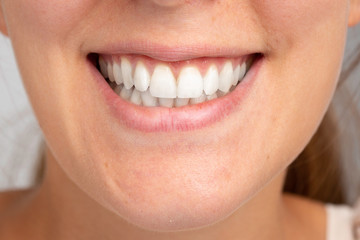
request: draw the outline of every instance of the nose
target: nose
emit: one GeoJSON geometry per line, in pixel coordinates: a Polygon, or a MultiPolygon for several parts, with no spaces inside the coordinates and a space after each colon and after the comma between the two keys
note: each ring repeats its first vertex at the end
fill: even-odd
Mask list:
{"type": "Polygon", "coordinates": [[[156,5],[160,6],[161,7],[169,7],[169,8],[173,7],[177,7],[183,5],[192,1],[193,0],[149,0],[151,1],[156,5]]]}

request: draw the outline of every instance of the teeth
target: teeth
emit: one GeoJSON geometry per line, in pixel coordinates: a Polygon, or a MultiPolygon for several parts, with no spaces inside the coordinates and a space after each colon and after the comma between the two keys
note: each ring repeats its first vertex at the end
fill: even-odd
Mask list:
{"type": "Polygon", "coordinates": [[[196,104],[204,102],[206,100],[206,96],[203,92],[198,98],[191,98],[190,101],[191,104],[196,104]]]}
{"type": "Polygon", "coordinates": [[[238,65],[235,69],[233,73],[234,76],[232,84],[233,86],[237,85],[238,81],[239,81],[240,73],[240,65],[238,65]]]}
{"type": "Polygon", "coordinates": [[[131,102],[137,105],[142,105],[148,107],[154,107],[158,106],[167,107],[178,107],[185,106],[189,104],[196,104],[222,97],[230,91],[234,90],[239,82],[243,79],[248,69],[252,62],[251,58],[241,64],[239,64],[234,68],[231,60],[227,60],[223,66],[220,72],[215,64],[211,64],[203,77],[197,67],[188,65],[183,67],[180,71],[176,81],[172,71],[168,65],[163,63],[158,63],[155,67],[151,76],[143,61],[138,61],[133,75],[132,64],[127,57],[121,57],[120,62],[106,62],[104,58],[100,55],[99,60],[100,70],[104,77],[109,79],[109,84],[116,94],[122,98],[131,102]]]}
{"type": "Polygon", "coordinates": [[[211,65],[208,70],[204,78],[204,91],[207,95],[211,95],[217,91],[219,86],[219,74],[216,66],[215,65],[211,65]]]}
{"type": "Polygon", "coordinates": [[[123,57],[121,59],[121,67],[123,79],[124,85],[126,89],[130,89],[133,85],[132,73],[132,69],[131,64],[127,58],[123,57]]]}
{"type": "Polygon", "coordinates": [[[100,56],[99,59],[99,63],[101,72],[104,77],[104,78],[108,78],[107,67],[107,65],[104,59],[102,59],[104,58],[100,56]]]}
{"type": "Polygon", "coordinates": [[[211,100],[217,98],[217,94],[215,93],[209,96],[207,96],[207,100],[211,100]]]}
{"type": "Polygon", "coordinates": [[[135,104],[138,105],[142,104],[141,103],[141,93],[136,89],[134,89],[132,94],[130,98],[130,101],[135,104]]]}
{"type": "Polygon", "coordinates": [[[120,96],[120,97],[126,100],[129,100],[130,96],[131,97],[133,90],[131,89],[126,89],[126,87],[124,87],[121,89],[120,96]]]}
{"type": "Polygon", "coordinates": [[[175,79],[171,70],[168,66],[162,65],[157,65],[155,68],[151,78],[150,87],[150,92],[152,96],[162,98],[176,98],[176,83],[175,79]]]}
{"type": "Polygon", "coordinates": [[[180,107],[183,106],[188,105],[189,101],[189,99],[187,98],[176,98],[175,101],[175,105],[176,107],[180,107]]]}
{"type": "Polygon", "coordinates": [[[154,97],[151,95],[149,90],[146,91],[141,93],[141,98],[144,106],[153,107],[158,106],[157,99],[158,98],[154,97]]]}
{"type": "Polygon", "coordinates": [[[118,63],[114,63],[113,68],[113,73],[115,80],[115,81],[119,86],[122,82],[123,84],[123,79],[120,65],[118,63]]]}
{"type": "Polygon", "coordinates": [[[219,90],[220,90],[225,93],[227,93],[229,90],[232,84],[234,76],[233,75],[233,70],[232,63],[229,61],[227,61],[223,67],[222,71],[220,72],[219,81],[219,90]]]}
{"type": "Polygon", "coordinates": [[[174,99],[172,98],[159,98],[159,105],[163,107],[167,107],[169,108],[173,107],[174,103],[174,99]]]}
{"type": "Polygon", "coordinates": [[[107,67],[107,72],[109,79],[111,82],[115,82],[115,77],[114,79],[112,64],[108,64],[107,67]]]}
{"type": "Polygon", "coordinates": [[[198,69],[194,67],[186,67],[182,69],[178,78],[177,95],[180,98],[195,98],[200,97],[203,91],[203,80],[201,75],[198,69]]]}
{"type": "Polygon", "coordinates": [[[143,63],[139,61],[137,64],[134,75],[134,84],[137,90],[141,91],[142,92],[146,91],[149,86],[150,82],[150,76],[148,71],[143,63]]]}

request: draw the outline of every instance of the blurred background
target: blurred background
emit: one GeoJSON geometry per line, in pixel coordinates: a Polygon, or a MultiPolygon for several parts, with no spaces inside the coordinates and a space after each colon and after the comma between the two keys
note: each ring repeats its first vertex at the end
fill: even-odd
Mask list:
{"type": "MultiPolygon", "coordinates": [[[[43,150],[43,138],[40,129],[34,116],[22,84],[9,39],[0,34],[0,191],[6,191],[12,189],[22,189],[31,187],[36,181],[41,161],[43,150]]],[[[344,183],[348,191],[347,195],[348,203],[353,203],[360,193],[360,114],[359,110],[360,106],[360,64],[359,59],[355,60],[360,51],[360,25],[354,28],[350,28],[348,32],[348,39],[344,59],[342,77],[347,79],[339,85],[333,100],[339,125],[339,130],[342,148],[342,168],[344,179],[344,183]]]]}

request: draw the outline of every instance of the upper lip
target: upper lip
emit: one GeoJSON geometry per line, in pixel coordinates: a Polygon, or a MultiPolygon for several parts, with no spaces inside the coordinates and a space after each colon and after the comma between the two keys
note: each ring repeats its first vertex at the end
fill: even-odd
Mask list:
{"type": "Polygon", "coordinates": [[[128,41],[126,42],[121,42],[111,43],[100,49],[94,51],[95,53],[100,54],[114,55],[125,54],[132,54],[143,55],[162,61],[172,62],[175,61],[183,61],[198,58],[207,57],[211,58],[212,57],[236,57],[248,55],[257,53],[261,53],[253,49],[246,49],[242,47],[227,47],[217,46],[206,44],[196,44],[188,45],[184,44],[180,45],[168,45],[147,41],[128,41]]]}

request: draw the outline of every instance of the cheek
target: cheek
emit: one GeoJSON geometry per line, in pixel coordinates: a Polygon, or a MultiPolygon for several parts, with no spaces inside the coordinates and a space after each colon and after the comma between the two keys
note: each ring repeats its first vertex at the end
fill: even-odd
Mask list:
{"type": "Polygon", "coordinates": [[[60,41],[68,35],[67,33],[72,33],[75,27],[79,28],[80,23],[85,19],[87,15],[91,13],[93,8],[97,5],[99,1],[93,0],[77,0],[65,1],[56,0],[52,1],[44,0],[9,0],[4,3],[6,11],[4,11],[18,16],[8,16],[11,20],[15,21],[13,25],[20,27],[24,27],[26,32],[36,37],[45,41],[53,40],[60,41]]]}

